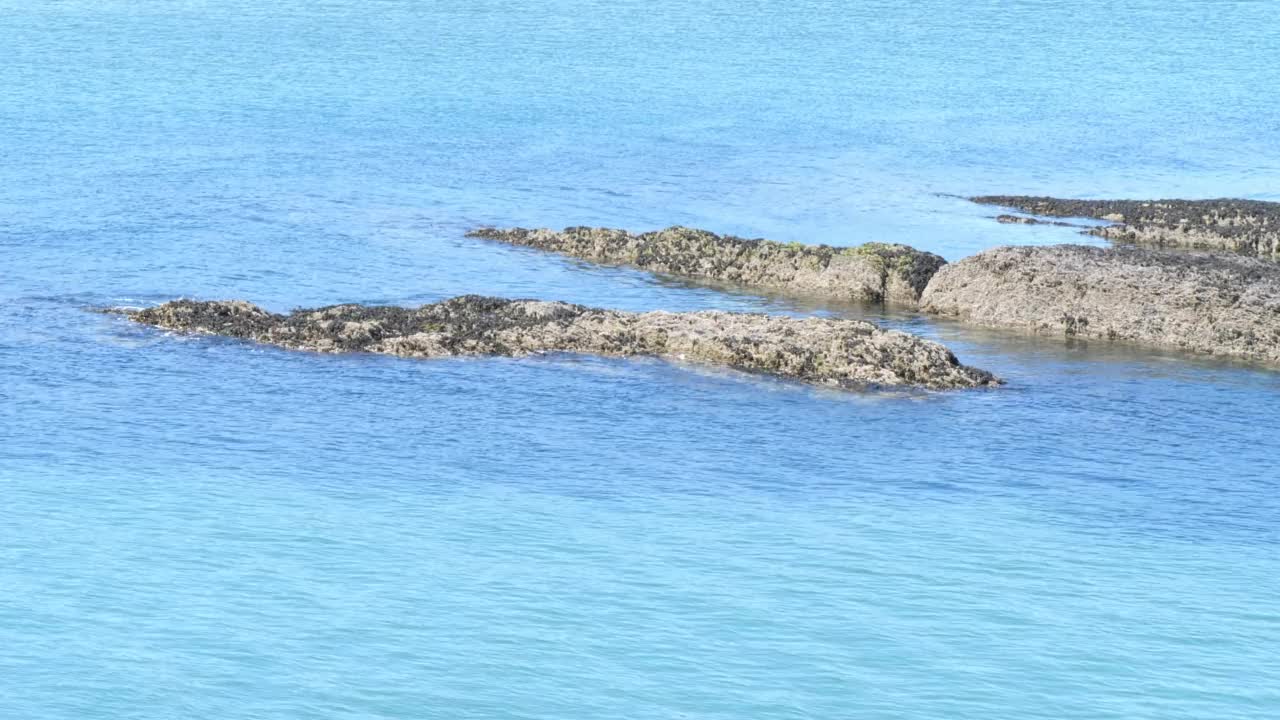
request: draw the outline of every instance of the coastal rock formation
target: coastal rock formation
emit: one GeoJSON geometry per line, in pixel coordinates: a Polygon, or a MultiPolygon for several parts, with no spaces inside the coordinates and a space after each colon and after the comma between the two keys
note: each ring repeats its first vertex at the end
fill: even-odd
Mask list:
{"type": "Polygon", "coordinates": [[[1151,245],[1226,250],[1263,256],[1280,255],[1280,203],[1234,199],[1133,201],[1129,200],[1073,200],[1026,196],[980,196],[971,198],[972,202],[1014,208],[1031,214],[1053,217],[1086,217],[1109,221],[1116,224],[1088,229],[1087,233],[1115,241],[1151,245]]]}
{"type": "Polygon", "coordinates": [[[903,245],[876,243],[844,248],[722,236],[703,230],[678,227],[638,234],[607,228],[571,227],[564,230],[480,228],[467,235],[550,251],[596,263],[631,266],[654,272],[721,281],[848,301],[892,302],[915,305],[932,275],[946,263],[942,257],[903,245]]]}
{"type": "Polygon", "coordinates": [[[556,302],[464,296],[416,308],[350,305],[298,310],[286,315],[270,313],[248,302],[179,300],[143,310],[121,310],[135,321],[173,330],[229,336],[294,349],[327,352],[372,352],[419,358],[486,355],[523,356],[546,352],[568,352],[615,356],[647,355],[729,368],[841,388],[914,386],[937,389],[968,388],[1000,384],[991,373],[961,365],[952,353],[937,343],[862,321],[816,318],[795,318],[712,311],[684,313],[654,312],[630,313],[556,302]]]}
{"type": "Polygon", "coordinates": [[[1043,225],[1048,225],[1064,227],[1076,227],[1078,228],[1085,227],[1078,224],[1059,221],[1054,221],[1044,220],[1026,216],[1022,216],[1007,214],[1001,214],[994,217],[997,222],[1004,224],[1043,225]]]}
{"type": "Polygon", "coordinates": [[[1128,247],[1106,248],[1075,245],[996,248],[946,266],[933,278],[922,299],[922,309],[977,324],[1073,337],[1131,341],[1148,345],[1178,348],[1221,356],[1280,364],[1280,266],[1270,261],[1233,255],[1198,255],[1128,247]]]}

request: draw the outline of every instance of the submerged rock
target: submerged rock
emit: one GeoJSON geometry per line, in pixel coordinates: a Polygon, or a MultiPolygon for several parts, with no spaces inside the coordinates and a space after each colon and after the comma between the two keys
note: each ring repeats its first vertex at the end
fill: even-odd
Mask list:
{"type": "Polygon", "coordinates": [[[1280,255],[1280,203],[1234,199],[1133,201],[1129,200],[1073,200],[1026,196],[980,196],[971,198],[972,202],[1014,208],[1031,214],[1053,217],[1087,217],[1116,223],[1112,225],[1087,229],[1087,233],[1115,241],[1152,245],[1226,250],[1264,256],[1280,255]]]}
{"type": "Polygon", "coordinates": [[[910,386],[944,389],[997,385],[1000,381],[988,372],[961,365],[951,352],[940,344],[862,321],[815,318],[795,318],[712,311],[684,313],[654,312],[630,313],[556,302],[464,296],[417,308],[349,305],[297,310],[287,315],[270,313],[248,302],[179,300],[143,310],[121,310],[133,320],[162,328],[227,336],[294,349],[327,352],[370,352],[420,358],[487,355],[520,356],[546,352],[568,352],[615,356],[650,355],[844,388],[910,386]]]}
{"type": "Polygon", "coordinates": [[[1128,247],[1106,248],[1075,245],[996,248],[948,265],[933,278],[922,299],[922,309],[977,324],[1073,337],[1131,341],[1152,346],[1180,348],[1214,355],[1280,364],[1280,264],[1236,255],[1198,255],[1128,247]]]}
{"type": "Polygon", "coordinates": [[[1007,214],[1001,214],[994,217],[997,222],[1004,224],[1047,225],[1065,227],[1084,227],[1078,224],[1059,221],[1054,221],[1044,220],[1032,217],[1007,214]]]}
{"type": "Polygon", "coordinates": [[[844,248],[722,236],[703,230],[678,227],[638,234],[607,228],[571,227],[561,231],[516,228],[512,229],[480,228],[467,235],[550,251],[596,263],[631,266],[654,272],[742,284],[847,301],[894,302],[915,305],[932,275],[947,262],[942,257],[903,245],[876,243],[844,248]]]}

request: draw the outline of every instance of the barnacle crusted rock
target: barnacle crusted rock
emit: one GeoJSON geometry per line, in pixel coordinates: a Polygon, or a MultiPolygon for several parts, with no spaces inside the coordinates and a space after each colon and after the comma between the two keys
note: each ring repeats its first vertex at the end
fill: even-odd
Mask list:
{"type": "Polygon", "coordinates": [[[1104,248],[1078,245],[994,248],[946,266],[933,278],[922,299],[923,310],[975,324],[1053,335],[1128,341],[1158,347],[1175,348],[1226,357],[1280,364],[1280,264],[1261,259],[1225,254],[1196,254],[1131,247],[1104,248]]]}
{"type": "Polygon", "coordinates": [[[1237,199],[1190,200],[1074,200],[1032,196],[977,196],[969,199],[978,203],[1012,208],[1036,215],[1052,217],[1085,217],[1108,221],[1114,224],[1088,229],[1087,233],[1115,241],[1148,245],[1225,250],[1261,256],[1280,255],[1280,203],[1237,199]]]}
{"type": "Polygon", "coordinates": [[[935,389],[970,388],[1000,384],[992,373],[962,365],[948,349],[937,343],[859,320],[785,317],[713,311],[682,313],[659,312],[631,313],[557,302],[464,296],[416,308],[340,305],[276,315],[248,302],[178,300],[147,309],[121,311],[137,322],[173,330],[216,334],[295,349],[325,352],[371,352],[418,358],[488,355],[517,357],[546,352],[570,352],[622,357],[648,355],[781,377],[822,385],[845,388],[912,386],[935,389]]]}
{"type": "Polygon", "coordinates": [[[947,262],[942,257],[901,244],[872,243],[845,248],[723,236],[708,231],[676,226],[663,230],[636,234],[624,230],[575,226],[563,230],[482,228],[469,232],[468,236],[534,248],[606,265],[627,265],[652,272],[733,283],[798,294],[850,301],[890,302],[914,305],[933,274],[947,262]]]}

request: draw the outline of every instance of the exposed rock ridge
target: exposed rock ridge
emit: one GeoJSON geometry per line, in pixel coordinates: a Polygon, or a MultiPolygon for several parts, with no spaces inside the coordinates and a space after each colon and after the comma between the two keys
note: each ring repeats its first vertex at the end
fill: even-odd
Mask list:
{"type": "Polygon", "coordinates": [[[968,388],[1000,384],[991,373],[962,365],[949,350],[937,343],[862,321],[819,318],[796,318],[712,311],[684,313],[653,312],[631,313],[556,302],[464,296],[416,308],[340,305],[276,315],[245,301],[205,301],[179,300],[143,310],[121,310],[135,321],[172,330],[222,335],[294,349],[327,352],[370,352],[420,358],[484,355],[521,356],[545,352],[576,352],[618,357],[647,355],[724,367],[841,388],[913,386],[936,389],[968,388]]]}
{"type": "Polygon", "coordinates": [[[1088,229],[1087,233],[1115,241],[1152,245],[1225,250],[1262,256],[1280,255],[1280,203],[1237,199],[1135,201],[1131,200],[1074,200],[1029,196],[979,196],[971,198],[972,202],[1014,208],[1031,214],[1053,217],[1086,217],[1109,221],[1116,224],[1088,229]]]}
{"type": "Polygon", "coordinates": [[[995,248],[946,266],[934,276],[922,299],[922,309],[981,325],[1012,328],[1034,333],[1128,341],[1280,365],[1280,263],[1230,254],[1201,255],[1127,247],[1105,248],[1076,245],[995,248]]]}
{"type": "Polygon", "coordinates": [[[479,228],[467,235],[553,252],[601,264],[626,265],[654,272],[735,283],[842,300],[915,304],[934,273],[946,263],[942,257],[903,245],[875,243],[846,248],[739,238],[679,226],[640,234],[609,228],[571,227],[564,230],[479,228]]]}

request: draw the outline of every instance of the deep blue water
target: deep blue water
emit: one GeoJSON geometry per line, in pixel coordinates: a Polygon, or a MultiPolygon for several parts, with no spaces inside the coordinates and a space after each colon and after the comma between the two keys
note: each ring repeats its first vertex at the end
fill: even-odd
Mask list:
{"type": "Polygon", "coordinates": [[[903,241],[955,259],[995,244],[1078,241],[1066,228],[1001,226],[950,193],[1280,197],[1280,16],[1273,2],[719,1],[277,0],[0,0],[0,718],[1268,718],[1280,716],[1280,373],[1167,353],[986,333],[874,308],[815,306],[599,268],[462,237],[475,224],[662,226],[678,223],[799,242],[903,241]],[[417,362],[381,357],[326,357],[165,335],[84,308],[191,297],[252,299],[273,309],[349,301],[413,304],[471,292],[568,300],[631,309],[713,308],[865,316],[946,341],[964,360],[1010,379],[998,392],[845,394],[656,362],[567,357],[417,362]]]}

